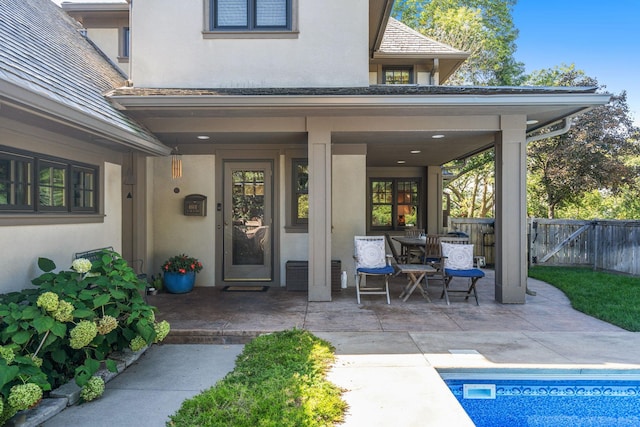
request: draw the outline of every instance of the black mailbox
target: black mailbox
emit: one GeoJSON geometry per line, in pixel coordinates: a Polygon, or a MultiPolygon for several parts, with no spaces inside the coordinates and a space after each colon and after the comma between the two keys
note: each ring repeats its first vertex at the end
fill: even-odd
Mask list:
{"type": "Polygon", "coordinates": [[[186,196],[184,200],[184,215],[189,216],[206,216],[207,197],[203,195],[197,194],[192,194],[186,196]]]}

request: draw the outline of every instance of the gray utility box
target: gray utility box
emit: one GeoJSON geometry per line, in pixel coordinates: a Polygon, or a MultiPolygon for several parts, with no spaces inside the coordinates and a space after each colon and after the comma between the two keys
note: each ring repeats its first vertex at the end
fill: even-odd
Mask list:
{"type": "MultiPolygon", "coordinates": [[[[308,261],[297,261],[294,260],[286,262],[286,289],[289,291],[308,291],[308,261]]],[[[332,292],[339,291],[341,290],[341,260],[331,260],[331,286],[332,292]]]]}

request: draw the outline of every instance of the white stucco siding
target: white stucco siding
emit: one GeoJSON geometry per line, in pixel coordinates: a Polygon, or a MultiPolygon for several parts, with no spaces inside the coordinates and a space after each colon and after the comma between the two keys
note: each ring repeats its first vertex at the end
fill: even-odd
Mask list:
{"type": "Polygon", "coordinates": [[[355,264],[353,259],[354,249],[354,235],[366,235],[366,191],[362,191],[366,186],[366,153],[358,155],[333,155],[332,162],[332,251],[332,259],[341,259],[341,269],[347,272],[348,286],[355,286],[354,278],[355,270],[355,264]]]}
{"type": "Polygon", "coordinates": [[[136,87],[181,87],[186,88],[209,87],[312,87],[369,86],[368,61],[368,2],[364,0],[325,0],[321,1],[299,0],[298,10],[299,34],[297,38],[205,39],[202,34],[204,15],[203,0],[183,0],[179,2],[167,0],[137,0],[132,11],[132,50],[131,77],[136,87]],[[166,31],[166,25],[171,25],[171,31],[166,31]]]}
{"type": "Polygon", "coordinates": [[[104,176],[105,180],[104,193],[105,213],[104,222],[87,224],[63,224],[1,227],[0,238],[0,247],[4,248],[2,258],[2,267],[0,271],[0,294],[31,287],[31,280],[42,274],[37,265],[39,257],[49,258],[54,261],[59,270],[69,269],[74,253],[112,245],[117,252],[121,249],[121,200],[120,196],[121,180],[121,169],[119,165],[106,163],[104,176]]]}
{"type": "Polygon", "coordinates": [[[91,41],[97,45],[102,51],[114,64],[118,64],[119,48],[119,28],[89,28],[87,31],[87,35],[91,41]]]}
{"type": "Polygon", "coordinates": [[[183,178],[171,179],[170,157],[153,158],[149,161],[153,164],[153,178],[150,184],[153,192],[153,210],[150,215],[153,243],[153,256],[148,274],[156,274],[161,271],[161,265],[167,258],[184,253],[198,259],[205,268],[196,276],[196,286],[215,286],[215,255],[215,155],[183,155],[182,159],[183,165],[183,178]],[[208,197],[207,217],[184,216],[184,197],[190,194],[201,194],[208,197]]]}

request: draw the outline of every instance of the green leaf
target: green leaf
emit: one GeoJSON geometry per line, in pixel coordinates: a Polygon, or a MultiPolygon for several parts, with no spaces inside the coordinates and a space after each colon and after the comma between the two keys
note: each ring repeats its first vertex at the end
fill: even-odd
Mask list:
{"type": "Polygon", "coordinates": [[[117,373],[118,371],[117,364],[114,360],[108,359],[105,362],[105,364],[108,370],[111,372],[117,373]]]}
{"type": "Polygon", "coordinates": [[[94,300],[94,308],[96,308],[100,307],[109,303],[111,299],[111,295],[109,294],[104,294],[97,296],[94,300]]]}
{"type": "Polygon", "coordinates": [[[0,363],[0,390],[8,383],[15,379],[19,372],[18,366],[6,366],[6,363],[0,363]]]}
{"type": "Polygon", "coordinates": [[[110,293],[115,299],[126,299],[126,295],[123,291],[116,289],[112,289],[111,288],[110,293]]]}
{"type": "Polygon", "coordinates": [[[66,335],[67,328],[66,324],[59,322],[55,322],[54,326],[51,328],[51,332],[56,336],[62,338],[66,335]]]}
{"type": "Polygon", "coordinates": [[[67,359],[67,355],[65,351],[59,348],[60,349],[56,349],[50,353],[53,360],[58,363],[61,364],[65,364],[65,363],[67,359]]]}
{"type": "Polygon", "coordinates": [[[33,334],[27,331],[19,331],[11,337],[12,341],[17,344],[22,345],[29,341],[29,340],[33,334]]]}
{"type": "Polygon", "coordinates": [[[136,327],[136,329],[138,332],[147,343],[153,343],[153,342],[155,338],[155,330],[152,326],[147,323],[149,322],[145,322],[139,321],[136,327]]]}
{"type": "Polygon", "coordinates": [[[93,310],[85,309],[77,309],[73,311],[73,316],[77,318],[84,319],[96,316],[93,310]]]}
{"type": "Polygon", "coordinates": [[[33,319],[38,316],[41,315],[41,311],[37,308],[32,306],[27,306],[29,307],[25,307],[22,311],[22,318],[25,319],[33,319]]]}
{"type": "Polygon", "coordinates": [[[50,272],[56,269],[56,265],[55,264],[52,260],[45,258],[40,257],[39,259],[38,257],[38,266],[42,271],[46,272],[50,272]]]}
{"type": "Polygon", "coordinates": [[[55,322],[51,317],[46,316],[42,316],[35,319],[34,318],[33,324],[38,333],[43,333],[49,330],[54,326],[55,322]]]}

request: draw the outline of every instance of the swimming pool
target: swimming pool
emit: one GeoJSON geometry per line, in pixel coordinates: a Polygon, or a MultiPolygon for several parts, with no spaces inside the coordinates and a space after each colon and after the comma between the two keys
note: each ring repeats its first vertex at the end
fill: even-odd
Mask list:
{"type": "Polygon", "coordinates": [[[564,426],[579,427],[597,427],[610,426],[623,427],[640,426],[640,380],[580,379],[544,380],[534,379],[462,379],[444,378],[451,391],[461,404],[469,416],[478,427],[524,426],[545,427],[560,427],[564,426]]]}

